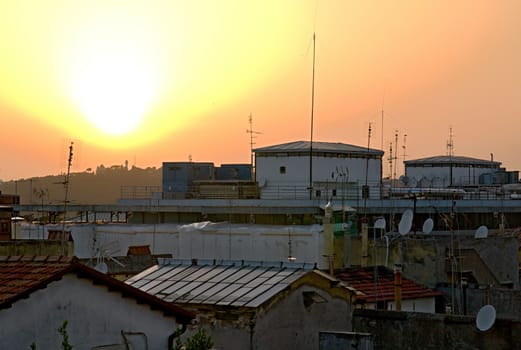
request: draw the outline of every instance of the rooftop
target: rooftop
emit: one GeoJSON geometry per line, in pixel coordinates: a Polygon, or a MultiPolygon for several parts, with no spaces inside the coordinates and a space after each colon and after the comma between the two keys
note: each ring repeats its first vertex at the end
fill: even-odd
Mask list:
{"type": "Polygon", "coordinates": [[[17,301],[28,297],[35,291],[46,288],[51,283],[59,280],[65,275],[71,273],[78,275],[79,277],[91,279],[94,284],[107,286],[112,291],[119,292],[126,297],[134,298],[139,303],[148,304],[151,308],[161,310],[167,315],[174,316],[185,324],[195,317],[191,312],[171,303],[166,303],[161,300],[108,276],[80,263],[77,259],[72,257],[38,256],[0,256],[0,309],[9,308],[17,301]]]}
{"type": "Polygon", "coordinates": [[[246,261],[185,260],[173,259],[159,259],[159,264],[125,281],[130,285],[168,302],[198,304],[224,305],[250,307],[258,307],[305,275],[315,270],[315,264],[297,263],[273,263],[246,261]]]}
{"type": "Polygon", "coordinates": [[[429,164],[463,164],[482,165],[498,167],[501,165],[501,162],[480,159],[462,156],[453,156],[444,155],[440,156],[435,156],[404,161],[404,165],[409,165],[416,164],[414,165],[429,164]]]}
{"type": "MultiPolygon", "coordinates": [[[[377,301],[390,301],[394,300],[394,272],[383,266],[376,266],[376,286],[375,283],[375,267],[347,268],[336,274],[336,277],[349,286],[363,293],[365,295],[357,295],[357,302],[362,303],[373,303],[377,301]]],[[[402,276],[402,300],[435,297],[445,295],[442,292],[430,289],[423,285],[417,283],[402,276]]]]}
{"type": "MultiPolygon", "coordinates": [[[[314,152],[339,153],[347,153],[368,154],[383,155],[384,151],[364,147],[341,143],[323,142],[317,142],[313,141],[312,148],[314,152]]],[[[254,149],[254,153],[266,153],[289,152],[309,152],[310,146],[310,141],[296,141],[287,143],[259,148],[254,149]]]]}

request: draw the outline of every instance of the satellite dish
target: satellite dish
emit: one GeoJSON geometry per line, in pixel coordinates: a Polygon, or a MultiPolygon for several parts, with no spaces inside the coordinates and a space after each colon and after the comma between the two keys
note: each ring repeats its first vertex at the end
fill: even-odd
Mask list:
{"type": "Polygon", "coordinates": [[[488,304],[488,305],[483,306],[479,311],[476,317],[476,324],[477,328],[481,331],[486,331],[488,330],[494,325],[496,317],[496,311],[494,307],[492,305],[488,304]]]}
{"type": "Polygon", "coordinates": [[[487,226],[483,225],[479,227],[478,228],[475,232],[474,238],[487,238],[488,234],[488,230],[487,226]]]}
{"type": "Polygon", "coordinates": [[[425,220],[423,225],[422,232],[425,234],[429,234],[432,232],[434,225],[433,219],[429,218],[425,220]]]}
{"type": "Polygon", "coordinates": [[[413,214],[412,210],[411,209],[407,209],[402,215],[399,225],[399,232],[401,235],[405,235],[410,232],[412,226],[413,214]]]}
{"type": "Polygon", "coordinates": [[[379,218],[375,221],[374,226],[374,228],[381,229],[385,229],[386,225],[386,221],[385,218],[379,218]]]}
{"type": "Polygon", "coordinates": [[[406,184],[410,181],[409,180],[408,176],[404,175],[402,175],[399,177],[399,181],[405,185],[408,185],[406,184]]]}
{"type": "Polygon", "coordinates": [[[409,179],[408,186],[410,187],[417,187],[417,182],[416,178],[413,177],[409,179]]]}
{"type": "Polygon", "coordinates": [[[100,262],[93,268],[96,270],[102,273],[106,274],[108,271],[108,267],[106,263],[104,262],[100,262]]]}

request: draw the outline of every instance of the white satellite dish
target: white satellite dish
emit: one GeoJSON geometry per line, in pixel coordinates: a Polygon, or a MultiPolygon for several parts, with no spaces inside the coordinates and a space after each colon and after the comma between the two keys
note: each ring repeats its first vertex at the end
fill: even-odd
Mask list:
{"type": "Polygon", "coordinates": [[[422,228],[422,232],[425,234],[430,234],[432,231],[434,226],[434,222],[433,222],[432,218],[429,218],[425,220],[422,228]]]}
{"type": "Polygon", "coordinates": [[[413,213],[411,209],[407,209],[402,215],[401,219],[399,223],[399,232],[401,235],[405,235],[409,233],[412,227],[413,213]]]}
{"type": "Polygon", "coordinates": [[[488,305],[483,306],[479,311],[476,317],[476,324],[477,328],[481,331],[486,331],[488,330],[494,325],[496,317],[496,311],[494,307],[492,305],[488,304],[488,305]]]}
{"type": "Polygon", "coordinates": [[[385,218],[379,218],[375,221],[374,226],[374,228],[379,229],[385,229],[386,225],[386,221],[385,218]]]}
{"type": "Polygon", "coordinates": [[[108,265],[104,262],[100,262],[93,268],[96,270],[102,273],[106,274],[108,271],[108,265]]]}
{"type": "Polygon", "coordinates": [[[408,186],[413,188],[417,187],[417,182],[416,178],[413,177],[409,179],[408,186]]]}
{"type": "Polygon", "coordinates": [[[487,226],[483,225],[479,227],[478,228],[475,232],[474,238],[487,238],[488,234],[488,230],[487,226]]]}

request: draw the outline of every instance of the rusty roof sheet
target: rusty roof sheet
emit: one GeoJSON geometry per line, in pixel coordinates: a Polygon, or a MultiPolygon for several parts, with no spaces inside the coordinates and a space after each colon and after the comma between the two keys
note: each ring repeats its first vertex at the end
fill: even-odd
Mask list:
{"type": "MultiPolygon", "coordinates": [[[[349,268],[335,274],[337,278],[346,284],[363,293],[357,296],[357,303],[373,303],[376,301],[390,301],[394,300],[394,272],[383,266],[377,266],[376,271],[376,281],[375,278],[375,267],[349,268]]],[[[402,300],[415,299],[435,297],[445,295],[440,291],[434,290],[406,278],[402,276],[402,300]]]]}
{"type": "Polygon", "coordinates": [[[167,315],[175,316],[181,323],[187,323],[196,316],[194,314],[176,305],[164,301],[140,290],[97,271],[81,263],[75,257],[45,256],[0,256],[0,309],[8,308],[18,300],[29,297],[34,291],[46,288],[49,283],[59,280],[66,274],[74,273],[83,278],[89,278],[97,284],[105,285],[112,290],[121,292],[124,296],[134,298],[140,303],[148,304],[152,308],[161,310],[167,315]]]}

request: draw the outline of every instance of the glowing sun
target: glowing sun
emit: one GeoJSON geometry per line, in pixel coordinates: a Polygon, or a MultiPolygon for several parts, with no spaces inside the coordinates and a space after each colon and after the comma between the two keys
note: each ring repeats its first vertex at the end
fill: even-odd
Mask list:
{"type": "Polygon", "coordinates": [[[69,91],[73,100],[85,118],[99,130],[108,135],[121,136],[135,131],[143,120],[157,94],[158,86],[158,77],[155,66],[149,56],[150,52],[146,48],[139,45],[139,41],[130,40],[126,37],[112,37],[108,36],[86,41],[81,48],[77,49],[74,59],[70,66],[69,81],[69,91]]]}

